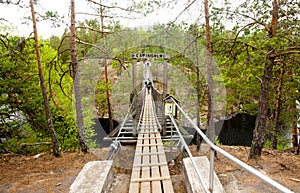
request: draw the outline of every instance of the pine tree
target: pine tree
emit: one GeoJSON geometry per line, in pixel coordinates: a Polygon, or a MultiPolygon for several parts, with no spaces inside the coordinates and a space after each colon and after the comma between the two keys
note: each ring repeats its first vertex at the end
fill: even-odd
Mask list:
{"type": "Polygon", "coordinates": [[[75,18],[75,4],[74,0],[70,0],[71,6],[70,5],[71,11],[71,30],[70,28],[71,34],[71,60],[73,72],[73,79],[75,95],[76,121],[78,132],[78,141],[80,148],[82,152],[86,152],[88,151],[88,147],[87,145],[85,131],[83,118],[81,97],[82,98],[80,91],[80,75],[78,72],[78,65],[76,47],[76,39],[75,18]]]}
{"type": "Polygon", "coordinates": [[[39,44],[37,28],[35,14],[33,2],[33,0],[30,0],[30,5],[32,17],[33,27],[34,33],[35,47],[39,73],[40,83],[41,88],[44,101],[44,104],[46,117],[48,124],[49,129],[52,139],[53,152],[56,157],[60,156],[59,155],[59,147],[58,142],[53,124],[51,117],[49,104],[48,99],[47,92],[44,79],[42,64],[41,60],[39,44]]]}

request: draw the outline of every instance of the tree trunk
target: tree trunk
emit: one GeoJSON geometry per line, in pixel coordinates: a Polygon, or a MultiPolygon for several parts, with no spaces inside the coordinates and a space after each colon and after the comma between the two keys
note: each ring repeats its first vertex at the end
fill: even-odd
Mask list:
{"type": "Polygon", "coordinates": [[[274,56],[274,51],[272,51],[268,53],[273,56],[272,57],[268,55],[267,57],[267,61],[265,65],[264,74],[263,78],[259,104],[257,119],[256,117],[255,129],[253,133],[253,138],[250,152],[249,157],[249,159],[257,158],[261,156],[262,149],[265,142],[265,137],[266,123],[268,108],[269,93],[270,87],[270,79],[272,75],[272,71],[274,63],[274,59],[273,54],[274,56]]]}
{"type": "Polygon", "coordinates": [[[298,151],[297,152],[297,154],[299,154],[298,137],[297,120],[297,113],[296,102],[294,102],[294,104],[292,106],[292,115],[293,113],[292,118],[292,152],[298,151]]]}
{"type": "Polygon", "coordinates": [[[214,117],[214,113],[213,115],[214,108],[214,104],[213,85],[213,75],[212,58],[212,54],[211,56],[212,51],[210,37],[210,32],[209,15],[209,11],[208,0],[204,0],[205,15],[206,31],[206,54],[207,68],[207,72],[208,92],[208,112],[207,116],[208,124],[208,136],[210,140],[214,143],[215,143],[215,136],[214,117]]]}
{"type": "Polygon", "coordinates": [[[299,128],[295,130],[298,131],[297,135],[297,139],[296,140],[298,144],[296,150],[296,154],[299,155],[300,151],[300,146],[299,135],[300,129],[299,128]]]}
{"type": "Polygon", "coordinates": [[[104,71],[105,75],[106,91],[106,95],[108,110],[109,119],[109,123],[110,131],[114,130],[113,129],[113,120],[111,107],[110,96],[110,92],[108,76],[108,68],[107,59],[106,54],[107,56],[106,49],[105,37],[104,28],[104,20],[103,11],[102,0],[100,0],[100,11],[101,23],[102,39],[104,43],[104,62],[104,71]]]}
{"type": "Polygon", "coordinates": [[[42,65],[41,61],[39,43],[37,29],[36,22],[35,13],[34,9],[33,0],[30,0],[30,5],[32,17],[33,27],[34,32],[35,48],[38,66],[38,67],[40,82],[44,104],[46,117],[50,133],[52,140],[52,144],[54,156],[58,157],[59,155],[59,147],[58,142],[52,120],[51,118],[50,109],[49,105],[47,92],[44,80],[42,65]]]}
{"type": "MultiPolygon", "coordinates": [[[[200,74],[199,65],[198,52],[199,54],[198,45],[198,38],[196,41],[196,74],[196,84],[197,100],[197,104],[196,109],[197,115],[197,126],[200,128],[200,97],[200,74]]],[[[200,147],[202,139],[199,133],[197,131],[196,136],[196,138],[197,150],[200,151],[200,147]]]]}
{"type": "MultiPolygon", "coordinates": [[[[262,82],[261,88],[260,99],[258,110],[257,118],[256,119],[255,128],[253,134],[253,139],[248,159],[252,159],[259,158],[261,155],[263,146],[265,142],[266,119],[267,118],[268,106],[269,95],[270,85],[270,80],[272,76],[273,67],[275,63],[275,52],[274,48],[270,47],[267,54],[266,55],[266,60],[262,82]]],[[[274,0],[273,2],[273,6],[271,26],[266,28],[268,31],[268,35],[269,39],[270,39],[276,35],[276,32],[278,20],[278,13],[279,9],[278,0],[274,0]]]]}
{"type": "Polygon", "coordinates": [[[71,8],[71,27],[70,32],[71,30],[71,60],[73,71],[73,80],[75,96],[76,117],[76,121],[78,132],[78,141],[80,148],[82,152],[86,152],[88,151],[88,147],[86,142],[86,138],[84,125],[82,109],[82,104],[81,99],[82,97],[80,91],[80,75],[78,72],[78,65],[76,47],[76,39],[75,18],[75,4],[74,0],[70,0],[71,8]]]}
{"type": "Polygon", "coordinates": [[[280,81],[278,89],[276,104],[275,111],[275,115],[274,132],[273,136],[272,145],[273,149],[277,149],[278,140],[278,136],[280,135],[279,129],[280,119],[281,103],[282,95],[282,91],[284,78],[285,68],[285,64],[284,62],[281,68],[280,75],[280,81]]]}

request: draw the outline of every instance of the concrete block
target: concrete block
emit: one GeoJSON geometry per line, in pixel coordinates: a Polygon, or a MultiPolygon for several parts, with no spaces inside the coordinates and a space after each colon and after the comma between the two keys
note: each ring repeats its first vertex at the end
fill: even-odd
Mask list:
{"type": "MultiPolygon", "coordinates": [[[[185,178],[184,182],[188,193],[203,193],[205,192],[203,188],[202,187],[200,180],[195,170],[191,160],[190,158],[184,158],[183,160],[184,174],[184,178],[185,178]]],[[[204,156],[199,156],[201,157],[195,157],[193,158],[198,168],[207,187],[208,189],[209,185],[209,162],[208,158],[204,156]]],[[[225,193],[225,191],[223,188],[221,183],[218,178],[216,174],[214,174],[214,180],[213,193],[225,193]]]]}
{"type": "Polygon", "coordinates": [[[107,161],[92,161],[87,163],[80,172],[70,188],[70,193],[103,193],[108,192],[108,191],[113,180],[113,162],[114,161],[111,160],[107,161]]]}

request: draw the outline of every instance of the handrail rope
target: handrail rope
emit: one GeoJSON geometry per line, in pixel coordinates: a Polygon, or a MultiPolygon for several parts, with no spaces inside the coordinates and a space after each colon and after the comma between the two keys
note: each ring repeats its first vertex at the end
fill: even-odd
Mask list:
{"type": "MultiPolygon", "coordinates": [[[[145,102],[144,100],[143,104],[140,115],[138,123],[136,130],[138,131],[139,128],[141,123],[142,118],[144,111],[143,113],[144,110],[145,102]]],[[[143,89],[138,93],[140,93],[146,89],[146,87],[144,84],[143,89]]]]}
{"type": "MultiPolygon", "coordinates": [[[[153,80],[152,72],[151,71],[150,66],[147,66],[147,70],[145,69],[148,73],[148,77],[144,77],[144,78],[148,78],[152,80],[152,88],[159,94],[161,94],[156,88],[153,83],[154,83],[153,80]]],[[[160,132],[162,129],[162,127],[157,117],[156,111],[155,112],[155,119],[159,128],[160,132]]],[[[154,106],[156,110],[156,106],[154,99],[153,98],[152,91],[151,89],[151,94],[152,108],[154,108],[154,106]]]]}
{"type": "Polygon", "coordinates": [[[259,178],[270,185],[281,191],[285,193],[294,193],[291,190],[280,184],[269,177],[263,174],[252,167],[243,162],[230,154],[214,144],[214,143],[209,140],[208,138],[200,129],[191,119],[176,102],[172,97],[171,99],[173,102],[178,108],[186,118],[192,124],[194,128],[201,136],[206,143],[214,150],[218,152],[229,159],[230,160],[234,162],[238,165],[246,170],[259,178]]]}
{"type": "Polygon", "coordinates": [[[115,142],[118,140],[119,136],[120,135],[123,128],[128,119],[131,109],[134,103],[132,102],[130,106],[124,119],[122,123],[117,136],[114,141],[115,142]]]}
{"type": "MultiPolygon", "coordinates": [[[[125,124],[128,120],[129,115],[135,101],[135,97],[132,101],[124,119],[122,123],[117,136],[113,142],[111,143],[110,147],[110,151],[106,159],[107,160],[111,160],[115,157],[114,156],[118,151],[121,147],[121,143],[118,140],[119,137],[125,124]]],[[[138,94],[142,92],[143,89],[142,89],[138,94]]]]}
{"type": "MultiPolygon", "coordinates": [[[[116,142],[118,138],[121,133],[121,131],[123,128],[128,119],[129,114],[132,108],[135,101],[136,95],[135,97],[132,101],[132,103],[131,103],[126,115],[122,123],[117,136],[114,141],[116,142]]],[[[142,92],[144,88],[140,90],[137,94],[137,95],[141,93],[142,92]]]]}
{"type": "Polygon", "coordinates": [[[145,88],[145,84],[142,89],[137,93],[137,95],[141,93],[145,88]]]}
{"type": "Polygon", "coordinates": [[[157,92],[157,93],[162,95],[162,93],[160,93],[158,89],[153,85],[155,84],[152,84],[153,89],[157,92]]]}
{"type": "Polygon", "coordinates": [[[158,126],[160,131],[162,130],[162,128],[157,117],[156,111],[153,110],[156,109],[155,101],[154,100],[152,95],[151,94],[152,107],[152,111],[155,112],[155,120],[158,126]]]}

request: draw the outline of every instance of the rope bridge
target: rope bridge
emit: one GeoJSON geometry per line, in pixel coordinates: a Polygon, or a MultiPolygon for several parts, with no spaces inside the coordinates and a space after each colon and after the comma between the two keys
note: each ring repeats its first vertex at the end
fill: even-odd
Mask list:
{"type": "Polygon", "coordinates": [[[168,167],[161,137],[155,111],[154,110],[153,101],[150,93],[147,93],[145,99],[145,104],[142,116],[137,142],[136,147],[134,160],[130,184],[130,193],[148,193],[152,192],[159,193],[170,193],[174,192],[173,189],[168,167]]]}
{"type": "MultiPolygon", "coordinates": [[[[147,60],[144,61],[145,67],[144,80],[150,81],[152,86],[148,87],[146,92],[146,86],[141,84],[135,88],[130,98],[131,105],[120,128],[114,132],[110,139],[113,139],[106,161],[94,161],[86,164],[70,187],[70,193],[103,192],[110,192],[110,187],[114,177],[113,166],[113,160],[121,148],[121,142],[136,142],[136,146],[129,188],[129,193],[174,193],[161,135],[160,132],[165,138],[167,118],[169,116],[171,127],[171,142],[176,139],[177,147],[189,156],[183,159],[185,185],[187,192],[224,193],[222,185],[214,171],[214,160],[215,152],[217,152],[272,186],[282,192],[292,193],[292,191],[229,154],[211,142],[207,137],[173,98],[169,98],[172,100],[172,107],[176,107],[183,116],[210,147],[210,160],[205,156],[197,157],[193,157],[178,125],[172,113],[165,117],[163,98],[167,95],[165,87],[162,95],[154,87],[150,69],[151,63],[147,60]],[[161,125],[165,124],[165,130],[162,131],[161,125]]],[[[156,55],[152,57],[165,58],[164,67],[166,70],[166,56],[162,55],[156,55]]],[[[143,54],[141,55],[133,55],[133,59],[147,56],[143,54]]],[[[166,87],[166,80],[164,85],[166,87]]]]}

